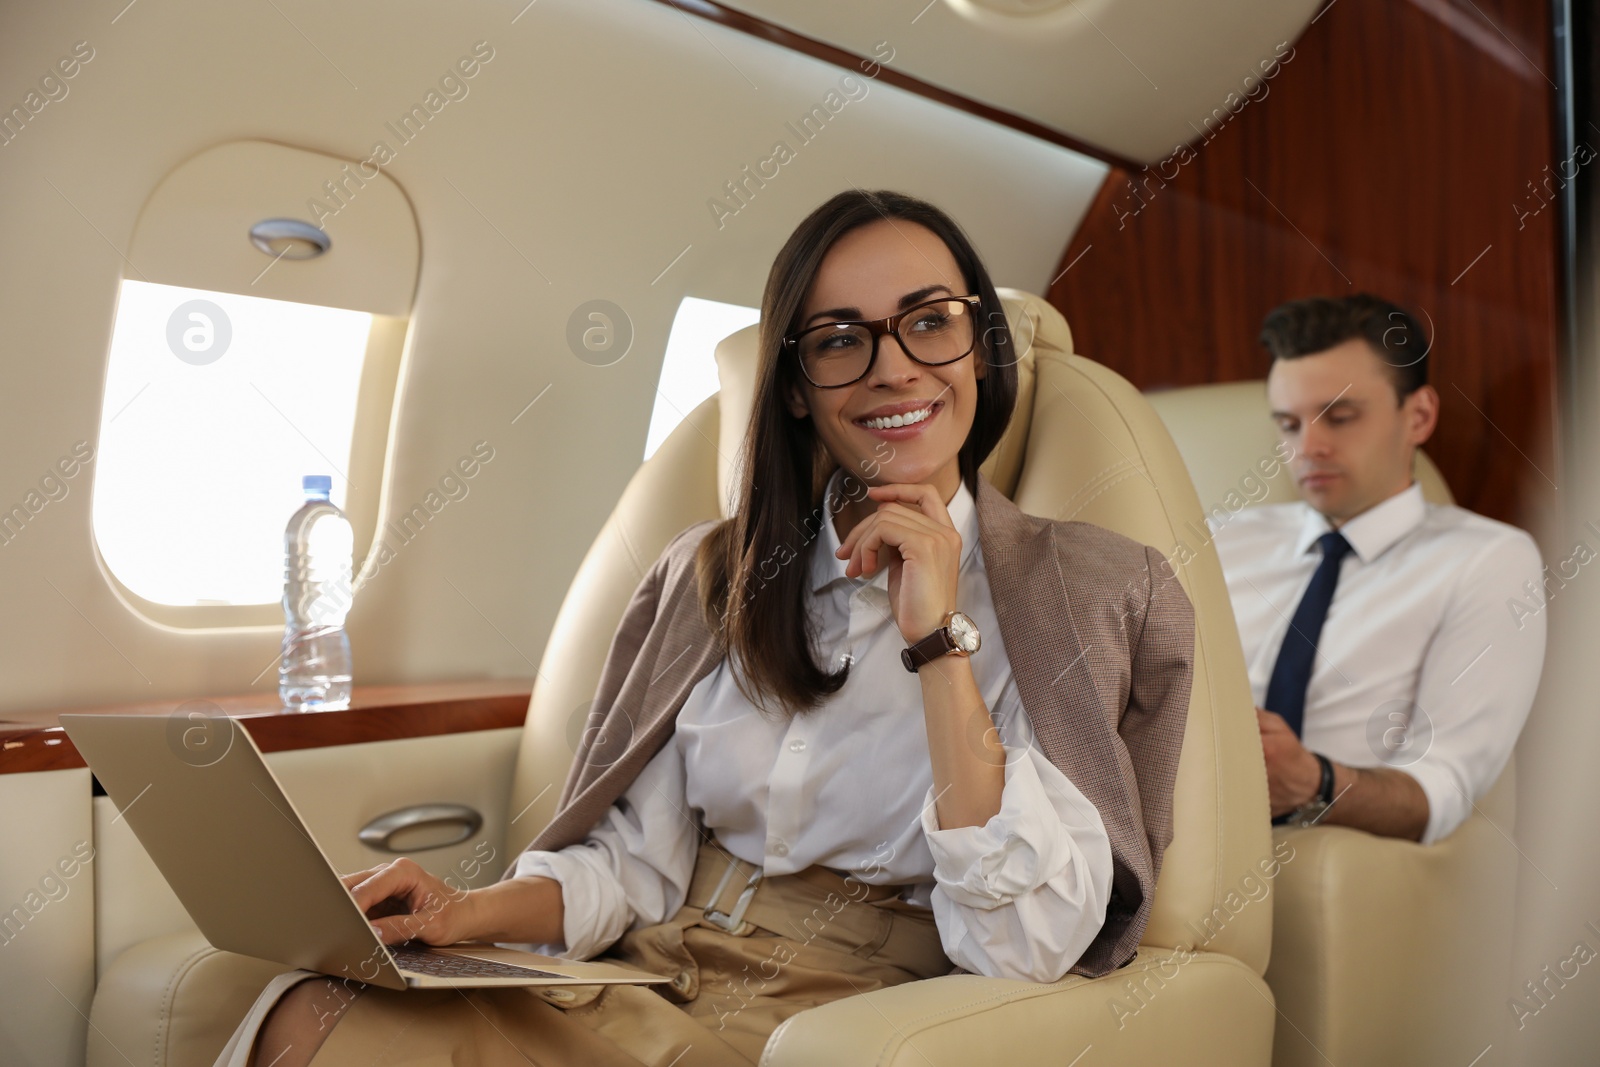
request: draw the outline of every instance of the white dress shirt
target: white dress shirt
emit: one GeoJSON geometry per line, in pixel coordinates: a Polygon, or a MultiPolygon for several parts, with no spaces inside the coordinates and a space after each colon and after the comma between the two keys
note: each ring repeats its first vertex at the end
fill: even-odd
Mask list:
{"type": "MultiPolygon", "coordinates": [[[[669,920],[685,901],[698,848],[697,815],[726,850],[776,876],[820,864],[877,884],[906,884],[905,900],[932,908],[946,956],[969,972],[1043,982],[1056,981],[1075,963],[1103,925],[1113,871],[1110,845],[1099,812],[1037,748],[1005,654],[980,548],[974,499],[964,483],[946,507],[963,540],[957,603],[981,630],[982,646],[969,663],[1007,754],[1001,809],[982,826],[939,828],[920,683],[900,662],[903,640],[889,610],[886,567],[870,581],[847,578],[831,513],[810,546],[811,600],[823,665],[852,664],[845,686],[811,711],[791,718],[759,711],[737,689],[726,658],[692,689],[677,719],[675,733],[585,840],[559,851],[525,852],[514,874],[550,876],[563,884],[565,944],[529,946],[534,952],[591,959],[629,930],[669,920]]],[[[831,500],[842,482],[837,471],[827,490],[831,500]]],[[[794,565],[808,563],[803,544],[794,565]]]]}
{"type": "MultiPolygon", "coordinates": [[[[1319,642],[1306,697],[1302,741],[1309,749],[1352,767],[1395,766],[1416,778],[1428,798],[1429,816],[1423,843],[1441,841],[1466,818],[1503,769],[1528,713],[1542,669],[1546,632],[1544,615],[1528,590],[1541,590],[1542,566],[1538,548],[1525,531],[1460,508],[1425,503],[1420,485],[1413,485],[1344,523],[1339,529],[1353,549],[1341,563],[1340,576],[1319,642]]],[[[1321,558],[1315,542],[1332,526],[1306,502],[1250,507],[1226,520],[1215,533],[1258,707],[1262,703],[1288,624],[1321,558]]]]}

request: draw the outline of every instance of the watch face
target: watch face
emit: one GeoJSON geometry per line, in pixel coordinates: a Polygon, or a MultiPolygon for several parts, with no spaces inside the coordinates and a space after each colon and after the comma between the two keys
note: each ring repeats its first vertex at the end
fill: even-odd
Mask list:
{"type": "Polygon", "coordinates": [[[951,614],[948,624],[948,628],[951,639],[957,648],[969,654],[978,651],[981,643],[981,637],[976,626],[969,617],[958,611],[951,614]]]}

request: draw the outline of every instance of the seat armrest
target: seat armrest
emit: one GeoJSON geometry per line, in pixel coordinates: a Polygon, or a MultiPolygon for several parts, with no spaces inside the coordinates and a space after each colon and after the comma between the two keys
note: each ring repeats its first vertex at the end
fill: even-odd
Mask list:
{"type": "Polygon", "coordinates": [[[1500,828],[1480,809],[1442,843],[1426,845],[1337,826],[1277,829],[1275,836],[1294,850],[1275,879],[1272,957],[1266,976],[1286,1024],[1278,1025],[1275,1067],[1336,1063],[1469,1063],[1502,1034],[1511,956],[1518,855],[1508,827],[1500,828]]]}
{"type": "Polygon", "coordinates": [[[90,1015],[90,1031],[86,1064],[90,1067],[175,1067],[213,1063],[261,991],[277,975],[291,969],[286,966],[214,949],[197,931],[148,939],[121,954],[99,981],[90,1015]]]}
{"type": "Polygon", "coordinates": [[[1197,1050],[1226,1048],[1229,1065],[1265,1067],[1270,1061],[1274,1013],[1269,989],[1250,968],[1230,955],[1143,947],[1130,965],[1095,980],[1071,975],[1056,983],[1044,984],[960,974],[892,986],[809,1009],[783,1022],[770,1038],[761,1058],[762,1067],[812,1067],[817,1064],[889,1067],[967,1067],[973,1063],[1048,1064],[1066,1067],[1091,1047],[1097,1063],[1194,1062],[1197,1050]]]}

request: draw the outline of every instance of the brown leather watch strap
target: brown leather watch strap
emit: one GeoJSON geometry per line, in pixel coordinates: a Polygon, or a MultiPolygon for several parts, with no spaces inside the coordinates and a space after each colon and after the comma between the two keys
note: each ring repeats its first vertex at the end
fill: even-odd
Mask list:
{"type": "Polygon", "coordinates": [[[941,626],[928,636],[912,645],[902,650],[902,661],[908,671],[916,673],[922,665],[954,651],[956,647],[950,638],[947,626],[941,626]]]}

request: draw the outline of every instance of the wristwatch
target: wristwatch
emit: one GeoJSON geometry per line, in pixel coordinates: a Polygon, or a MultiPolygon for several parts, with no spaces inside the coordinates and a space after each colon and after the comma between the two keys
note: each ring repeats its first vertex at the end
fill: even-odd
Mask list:
{"type": "Polygon", "coordinates": [[[1309,801],[1291,813],[1287,821],[1289,825],[1302,828],[1313,826],[1331,805],[1334,797],[1335,778],[1331,761],[1319,753],[1312,753],[1319,762],[1321,769],[1321,779],[1318,791],[1309,801]]]}
{"type": "Polygon", "coordinates": [[[908,671],[915,673],[925,664],[945,655],[969,656],[979,650],[981,643],[981,636],[974,622],[961,611],[946,612],[942,625],[927,637],[902,650],[902,661],[908,671]]]}

